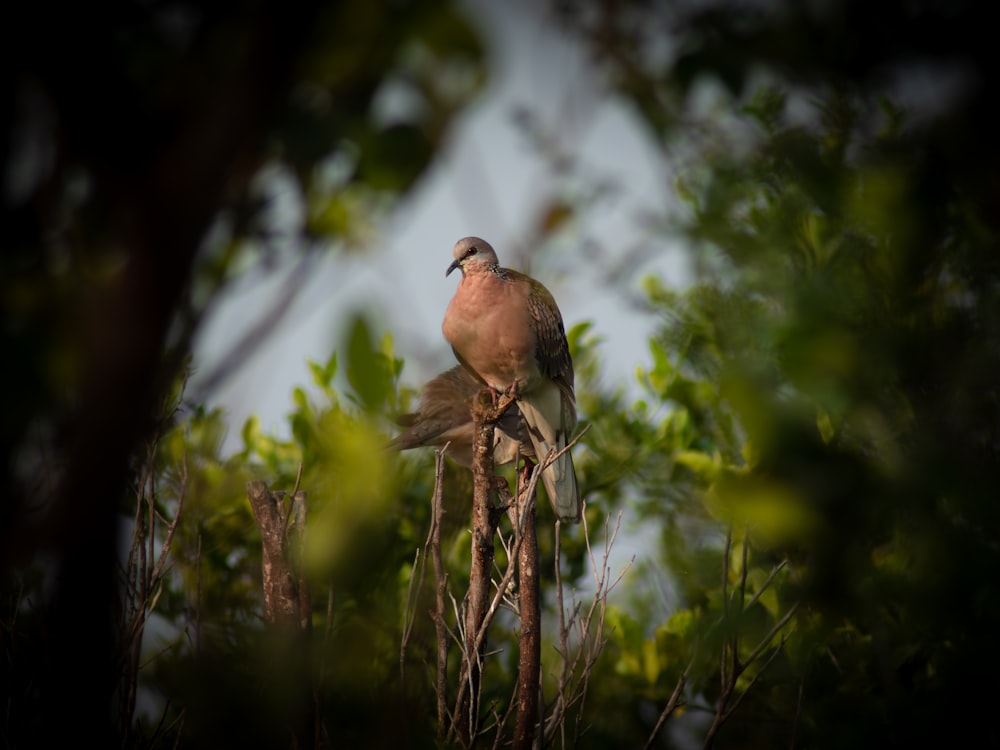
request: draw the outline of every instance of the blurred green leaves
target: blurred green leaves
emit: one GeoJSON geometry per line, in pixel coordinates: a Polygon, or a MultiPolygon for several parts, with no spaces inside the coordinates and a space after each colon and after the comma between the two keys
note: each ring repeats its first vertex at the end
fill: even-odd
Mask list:
{"type": "MultiPolygon", "coordinates": [[[[587,476],[600,476],[608,464],[629,465],[628,483],[641,519],[663,525],[660,552],[675,585],[658,596],[634,590],[635,610],[651,613],[643,628],[623,620],[615,640],[622,690],[644,692],[655,669],[648,640],[678,621],[693,623],[679,649],[695,658],[686,691],[693,711],[707,721],[722,699],[719,659],[735,640],[739,662],[799,602],[767,670],[750,669],[735,684],[748,694],[715,740],[716,746],[878,747],[902,742],[983,744],[977,727],[954,717],[989,708],[965,676],[995,670],[1000,656],[988,633],[1000,626],[1000,608],[980,605],[996,597],[1000,516],[990,498],[1000,460],[995,372],[1000,372],[996,192],[983,181],[996,167],[995,116],[982,108],[995,95],[990,45],[978,31],[986,18],[971,4],[947,13],[923,4],[840,2],[811,6],[781,1],[749,10],[734,3],[653,8],[626,3],[636,17],[595,0],[590,14],[565,10],[566,22],[587,40],[647,126],[668,144],[664,152],[685,206],[660,222],[664,242],[681,240],[692,252],[695,280],[683,292],[646,280],[648,304],[662,317],[638,376],[645,395],[635,404],[601,402],[587,449],[600,456],[587,476]],[[684,29],[673,49],[651,29],[684,29]],[[707,90],[713,106],[698,109],[707,90]]],[[[697,720],[660,739],[671,747],[697,720]]],[[[662,706],[674,682],[657,687],[662,706]]],[[[652,562],[642,572],[656,581],[652,562]]]]}
{"type": "Polygon", "coordinates": [[[393,358],[391,337],[385,336],[378,348],[374,345],[368,323],[362,316],[356,316],[348,325],[346,348],[347,358],[345,367],[348,380],[363,407],[372,413],[382,407],[394,405],[394,383],[402,367],[402,362],[393,358]]]}
{"type": "Polygon", "coordinates": [[[386,698],[377,685],[393,680],[398,664],[398,614],[407,583],[398,576],[417,543],[400,522],[404,490],[385,450],[385,435],[374,419],[395,401],[395,377],[402,365],[392,355],[392,339],[387,334],[376,349],[367,324],[359,315],[346,327],[342,346],[323,363],[308,362],[313,386],[295,388],[288,420],[290,437],[265,433],[256,417],[249,418],[242,429],[242,451],[223,457],[224,414],[193,406],[159,442],[160,498],[173,508],[180,493],[185,497],[184,515],[175,537],[174,585],[163,598],[158,614],[171,624],[169,650],[156,657],[142,678],[180,708],[206,690],[223,694],[215,703],[221,714],[192,709],[192,722],[183,736],[199,741],[222,732],[219,722],[234,720],[225,711],[256,705],[249,693],[283,696],[245,724],[248,732],[279,733],[305,699],[295,684],[324,684],[330,717],[353,705],[357,714],[343,718],[338,737],[361,732],[377,702],[386,698]],[[311,642],[315,658],[307,663],[284,663],[277,671],[269,661],[288,658],[287,645],[261,631],[260,542],[246,496],[246,481],[263,478],[273,490],[289,492],[294,488],[307,492],[309,510],[303,566],[313,596],[316,624],[336,636],[311,642]],[[343,361],[349,394],[338,379],[343,361]]]}
{"type": "MultiPolygon", "coordinates": [[[[1000,323],[994,89],[992,28],[975,4],[772,3],[748,13],[743,5],[593,2],[559,5],[603,67],[602,74],[658,138],[685,206],[643,223],[654,246],[684,241],[697,275],[684,291],[647,278],[644,301],[660,318],[637,376],[639,396],[601,380],[600,342],[585,322],[570,329],[580,417],[591,429],[575,454],[593,531],[605,513],[628,507],[640,549],[627,589],[607,612],[607,660],[596,662],[584,744],[641,746],[680,676],[686,674],[681,732],[661,734],[664,746],[685,744],[723,700],[724,656],[749,667],[732,685],[745,698],[715,741],[718,747],[996,746],[989,685],[998,665],[998,389],[1000,323]],[[725,84],[701,111],[691,98],[716,80],[725,84]],[[961,85],[942,86],[934,70],[957,66],[961,85]],[[664,28],[684,36],[672,46],[659,37],[664,28]]],[[[51,110],[54,162],[22,202],[5,204],[11,252],[3,254],[6,349],[13,366],[4,423],[15,491],[40,486],[65,465],[64,445],[84,443],[100,424],[73,424],[88,363],[134,365],[134,351],[114,352],[115,330],[85,327],[122,272],[156,257],[125,241],[167,238],[168,270],[182,248],[165,229],[201,238],[205,223],[180,198],[216,218],[200,255],[174,282],[185,289],[168,342],[181,355],[213,294],[242,271],[306,247],[362,248],[380,217],[424,174],[458,110],[483,87],[482,47],[457,6],[431,3],[333,3],[321,11],[268,114],[232,109],[227,74],[252,29],[218,8],[188,30],[191,45],[170,43],[141,7],[140,43],[108,44],[98,23],[75,35],[102,53],[60,73],[47,62],[71,37],[34,35],[23,59],[45,62],[18,78],[28,100],[51,110]],[[194,191],[205,179],[162,193],[181,168],[223,151],[208,129],[185,117],[213,103],[268,138],[205,171],[230,187],[206,196],[194,191]],[[279,195],[294,194],[302,216],[284,227],[265,209],[279,195]],[[195,148],[162,150],[175,126],[195,148]],[[103,112],[108,128],[91,127],[91,112],[103,112]],[[21,440],[40,433],[38,452],[21,440]]],[[[161,627],[147,685],[167,698],[182,744],[282,743],[282,725],[313,681],[325,687],[324,728],[342,745],[398,745],[429,738],[428,672],[397,690],[399,629],[413,557],[428,528],[432,452],[387,456],[380,420],[407,408],[391,338],[360,313],[347,318],[330,359],[309,364],[312,381],[292,391],[287,433],[269,434],[254,417],[243,426],[241,452],[222,456],[226,415],[192,404],[158,442],[152,515],[166,517],[186,499],[156,617],[161,627]],[[306,559],[320,632],[304,667],[260,634],[259,543],[244,493],[250,477],[265,477],[273,489],[308,491],[310,512],[306,559]]],[[[39,677],[22,666],[43,653],[17,652],[25,620],[45,634],[42,576],[30,570],[17,579],[32,606],[4,610],[9,662],[33,696],[39,677]]],[[[448,466],[444,558],[450,579],[460,584],[467,557],[467,474],[448,466]]],[[[561,546],[565,582],[580,580],[588,549],[568,533],[561,546]]],[[[427,620],[419,619],[408,664],[415,671],[434,661],[427,620]]],[[[506,640],[487,695],[498,697],[511,675],[513,640],[506,640]]],[[[557,200],[542,222],[568,232],[564,205],[557,200]]],[[[18,126],[35,133],[17,98],[18,126]]],[[[554,557],[552,537],[540,535],[543,556],[554,557]]],[[[115,308],[115,322],[147,320],[115,308]]],[[[116,407],[122,415],[146,408],[130,401],[116,407]]],[[[119,42],[126,18],[107,27],[119,42]]]]}

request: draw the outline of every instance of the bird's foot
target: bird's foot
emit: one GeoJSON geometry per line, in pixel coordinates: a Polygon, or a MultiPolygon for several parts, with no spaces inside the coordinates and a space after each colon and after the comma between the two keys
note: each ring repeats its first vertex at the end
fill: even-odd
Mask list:
{"type": "Polygon", "coordinates": [[[496,409],[499,400],[502,395],[501,391],[491,385],[487,385],[475,393],[474,403],[480,410],[492,409],[496,409]]]}
{"type": "Polygon", "coordinates": [[[521,470],[521,477],[519,483],[519,487],[526,487],[531,477],[535,464],[531,459],[525,457],[522,469],[521,470]]]}
{"type": "Polygon", "coordinates": [[[495,476],[495,486],[499,499],[500,503],[497,509],[505,511],[514,504],[514,499],[507,481],[503,476],[495,476]]]}
{"type": "Polygon", "coordinates": [[[478,392],[473,407],[473,417],[477,409],[482,414],[483,418],[495,421],[510,408],[517,397],[511,394],[511,385],[501,390],[491,385],[487,385],[478,392]]]}

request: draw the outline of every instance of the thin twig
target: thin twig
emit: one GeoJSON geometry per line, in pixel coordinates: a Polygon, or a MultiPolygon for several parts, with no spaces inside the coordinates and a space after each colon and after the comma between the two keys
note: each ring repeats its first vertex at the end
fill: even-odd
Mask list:
{"type": "Polygon", "coordinates": [[[693,665],[693,659],[687,666],[678,679],[673,691],[659,717],[644,747],[648,750],[652,747],[655,740],[667,719],[677,708],[680,704],[680,696],[687,679],[689,672],[693,665]]]}
{"type": "MultiPolygon", "coordinates": [[[[400,648],[400,677],[401,683],[405,684],[405,665],[407,649],[415,618],[415,606],[413,602],[413,596],[414,584],[418,577],[416,574],[418,565],[420,561],[420,552],[419,547],[416,551],[409,579],[403,613],[404,620],[400,648]]],[[[423,575],[425,566],[420,566],[419,578],[422,587],[423,575]]]]}
{"type": "Polygon", "coordinates": [[[748,666],[754,662],[767,647],[770,642],[785,626],[794,615],[799,607],[799,603],[795,602],[789,609],[781,619],[773,626],[747,658],[744,666],[748,666]]]}
{"type": "Polygon", "coordinates": [[[740,586],[740,612],[745,612],[745,599],[747,576],[747,571],[749,544],[748,542],[749,534],[748,527],[745,526],[742,541],[742,550],[740,586]]]}
{"type": "Polygon", "coordinates": [[[436,455],[435,486],[432,501],[431,526],[427,541],[433,564],[435,580],[435,602],[434,619],[437,648],[436,699],[439,738],[444,735],[447,710],[447,629],[445,621],[445,595],[447,587],[447,577],[444,571],[441,553],[441,527],[444,513],[443,502],[444,454],[448,447],[447,443],[436,455]]]}
{"type": "MultiPolygon", "coordinates": [[[[729,629],[734,629],[733,634],[723,639],[720,673],[721,689],[713,720],[706,734],[703,747],[711,748],[720,728],[732,715],[763,673],[783,649],[788,637],[783,636],[780,644],[773,649],[751,679],[740,692],[736,693],[737,682],[741,675],[763,655],[776,635],[782,631],[794,615],[799,606],[796,602],[770,629],[745,659],[741,661],[739,657],[739,635],[729,622],[729,629]]],[[[759,599],[760,595],[771,583],[776,575],[786,565],[785,560],[775,566],[761,588],[749,601],[745,603],[745,589],[748,572],[748,533],[744,533],[742,556],[742,568],[740,576],[740,616],[759,599]]],[[[728,588],[729,568],[732,540],[732,528],[728,529],[723,560],[723,621],[728,623],[731,616],[728,588]]]]}
{"type": "Polygon", "coordinates": [[[746,605],[745,610],[749,610],[757,602],[761,596],[769,587],[773,580],[780,571],[786,567],[789,560],[785,559],[772,568],[770,574],[750,600],[746,605]]]}
{"type": "MultiPolygon", "coordinates": [[[[731,526],[727,531],[722,563],[722,585],[721,589],[722,597],[723,619],[728,622],[730,612],[728,588],[729,564],[732,542],[732,531],[731,526]]],[[[726,688],[729,678],[727,658],[728,654],[727,649],[728,638],[724,637],[720,668],[720,679],[722,695],[726,695],[726,688]]]]}
{"type": "Polygon", "coordinates": [[[587,616],[582,642],[591,644],[581,672],[574,701],[579,703],[574,738],[574,745],[579,743],[583,728],[582,721],[592,670],[606,642],[603,636],[608,596],[623,578],[634,562],[634,554],[623,567],[616,578],[608,585],[607,580],[611,572],[609,563],[611,550],[616,540],[621,527],[622,514],[619,510],[613,531],[610,527],[610,517],[605,518],[605,533],[604,552],[602,560],[602,573],[600,577],[602,588],[596,593],[587,616]],[[595,614],[597,619],[592,638],[590,633],[595,614]]]}
{"type": "Polygon", "coordinates": [[[180,520],[188,486],[188,459],[186,450],[183,455],[180,486],[174,518],[168,527],[158,560],[151,576],[151,582],[158,580],[161,575],[172,546],[172,542],[180,520]]]}
{"type": "Polygon", "coordinates": [[[743,690],[741,690],[725,713],[722,718],[723,722],[729,719],[739,706],[745,697],[756,683],[759,678],[771,663],[782,650],[787,641],[787,637],[783,636],[780,643],[769,655],[760,668],[754,675],[743,690]]]}
{"type": "MultiPolygon", "coordinates": [[[[561,521],[557,518],[555,522],[554,533],[554,565],[556,592],[556,602],[559,624],[559,645],[562,656],[560,663],[560,677],[558,687],[556,705],[561,712],[566,705],[566,690],[569,661],[567,657],[568,653],[568,632],[566,626],[564,606],[564,597],[561,573],[561,521]]],[[[559,724],[563,748],[565,746],[565,727],[561,720],[559,724]]],[[[586,520],[586,514],[581,512],[585,539],[587,535],[586,520]]]]}
{"type": "Polygon", "coordinates": [[[595,559],[585,513],[582,520],[584,538],[596,585],[596,591],[587,611],[583,613],[579,602],[573,604],[572,613],[567,619],[561,584],[561,574],[556,573],[559,584],[557,599],[560,610],[560,644],[557,650],[562,661],[557,696],[545,721],[542,742],[549,744],[558,730],[561,734],[562,747],[578,745],[584,728],[583,721],[585,704],[591,672],[606,642],[603,632],[608,594],[620,581],[634,560],[634,556],[614,580],[610,582],[610,552],[621,526],[621,514],[619,512],[614,530],[610,531],[610,518],[605,519],[605,549],[600,563],[595,559]],[[565,717],[572,706],[577,706],[573,740],[568,740],[566,736],[565,717]],[[579,631],[576,636],[577,647],[574,653],[570,654],[569,635],[575,626],[579,631]]]}
{"type": "Polygon", "coordinates": [[[202,593],[201,565],[202,557],[202,538],[200,527],[197,532],[196,565],[196,591],[195,614],[195,639],[194,647],[195,655],[199,657],[201,650],[201,615],[202,593]]]}

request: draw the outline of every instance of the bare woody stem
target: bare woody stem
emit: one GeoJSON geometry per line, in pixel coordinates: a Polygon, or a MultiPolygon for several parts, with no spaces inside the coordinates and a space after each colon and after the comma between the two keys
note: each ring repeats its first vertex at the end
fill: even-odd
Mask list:
{"type": "MultiPolygon", "coordinates": [[[[280,658],[291,663],[303,674],[307,672],[308,636],[311,630],[311,603],[307,585],[299,570],[304,545],[307,505],[306,492],[296,489],[288,506],[285,502],[286,493],[269,489],[266,483],[254,480],[247,483],[247,495],[261,534],[263,557],[262,565],[265,618],[279,632],[283,633],[286,651],[280,658]]],[[[314,687],[311,701],[305,704],[291,727],[293,746],[301,750],[319,746],[319,727],[317,710],[319,695],[314,687]]]]}
{"type": "Polygon", "coordinates": [[[306,493],[301,491],[295,493],[290,510],[285,507],[285,492],[271,492],[264,482],[255,480],[247,483],[248,498],[261,534],[263,554],[262,568],[265,615],[268,621],[280,626],[307,631],[310,625],[308,593],[294,566],[303,539],[306,508],[306,493]]]}
{"type": "Polygon", "coordinates": [[[435,601],[434,618],[437,649],[436,658],[436,699],[439,736],[443,738],[447,708],[447,680],[448,636],[445,620],[445,605],[447,589],[447,576],[445,575],[441,552],[441,528],[444,512],[443,501],[444,453],[443,449],[437,455],[431,531],[428,538],[433,562],[435,581],[435,601]]]}
{"type": "MultiPolygon", "coordinates": [[[[706,734],[703,745],[704,750],[711,749],[722,726],[732,715],[763,673],[783,649],[787,638],[782,632],[795,615],[799,606],[796,601],[776,622],[745,658],[740,659],[740,645],[738,629],[733,628],[733,634],[723,640],[720,670],[721,688],[713,720],[706,734]],[[756,665],[755,672],[738,693],[737,687],[741,677],[752,665],[756,665]],[[772,642],[781,633],[781,639],[772,648],[772,642]]],[[[751,606],[757,602],[761,594],[771,584],[778,572],[785,568],[787,561],[783,561],[774,567],[762,586],[747,605],[746,598],[749,547],[748,530],[743,531],[741,568],[736,602],[732,602],[729,590],[730,562],[732,550],[733,532],[731,527],[727,534],[723,560],[723,575],[722,584],[724,621],[740,617],[751,606]]]]}
{"type": "Polygon", "coordinates": [[[538,723],[541,650],[540,646],[541,624],[537,538],[536,533],[536,508],[533,490],[537,483],[518,488],[516,517],[520,533],[520,544],[517,556],[519,579],[519,610],[521,622],[521,632],[519,644],[518,701],[513,746],[515,750],[529,750],[533,747],[538,723]]]}
{"type": "Polygon", "coordinates": [[[472,540],[470,579],[465,615],[465,637],[464,660],[460,682],[469,686],[458,706],[455,721],[461,745],[469,747],[477,735],[481,665],[487,637],[477,638],[485,619],[490,602],[491,576],[494,558],[494,539],[502,512],[492,501],[495,488],[493,454],[495,422],[513,402],[513,398],[507,395],[501,396],[494,405],[488,391],[482,391],[474,401],[471,410],[474,424],[472,473],[473,477],[472,540]]]}

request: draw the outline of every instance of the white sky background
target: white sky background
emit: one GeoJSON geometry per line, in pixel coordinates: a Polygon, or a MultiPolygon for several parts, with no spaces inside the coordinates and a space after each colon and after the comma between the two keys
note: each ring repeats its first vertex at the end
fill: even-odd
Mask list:
{"type": "MultiPolygon", "coordinates": [[[[406,360],[402,381],[415,387],[455,362],[439,328],[457,281],[455,275],[445,278],[453,243],[462,236],[479,235],[494,244],[502,264],[523,270],[530,257],[530,272],[553,292],[568,328],[585,319],[594,322],[593,332],[603,338],[604,381],[609,387],[634,385],[636,367],[648,361],[646,342],[654,322],[628,301],[643,274],[657,270],[670,285],[681,285],[686,277],[683,252],[661,253],[614,286],[605,278],[606,264],[588,262],[588,253],[596,251],[618,257],[644,240],[641,214],[663,214],[671,204],[669,169],[645,128],[626,106],[605,93],[582,48],[550,23],[533,3],[469,0],[465,4],[487,43],[489,82],[477,101],[457,122],[431,170],[392,215],[370,250],[362,255],[329,252],[310,275],[284,319],[255,352],[204,397],[207,406],[221,406],[229,416],[225,453],[240,449],[240,430],[248,415],[257,414],[265,431],[286,438],[290,432],[284,416],[292,410],[291,393],[296,386],[312,387],[306,360],[325,361],[342,340],[343,327],[355,309],[367,310],[378,334],[392,332],[396,354],[406,360]],[[610,181],[618,191],[574,222],[538,256],[529,245],[540,209],[555,197],[596,181],[610,181]],[[558,148],[576,159],[576,178],[556,175],[514,120],[517,110],[528,110],[546,132],[559,134],[558,148]]],[[[288,270],[279,268],[235,286],[217,303],[196,342],[192,392],[199,392],[198,372],[204,373],[268,309],[263,301],[279,287],[288,270]]]]}

